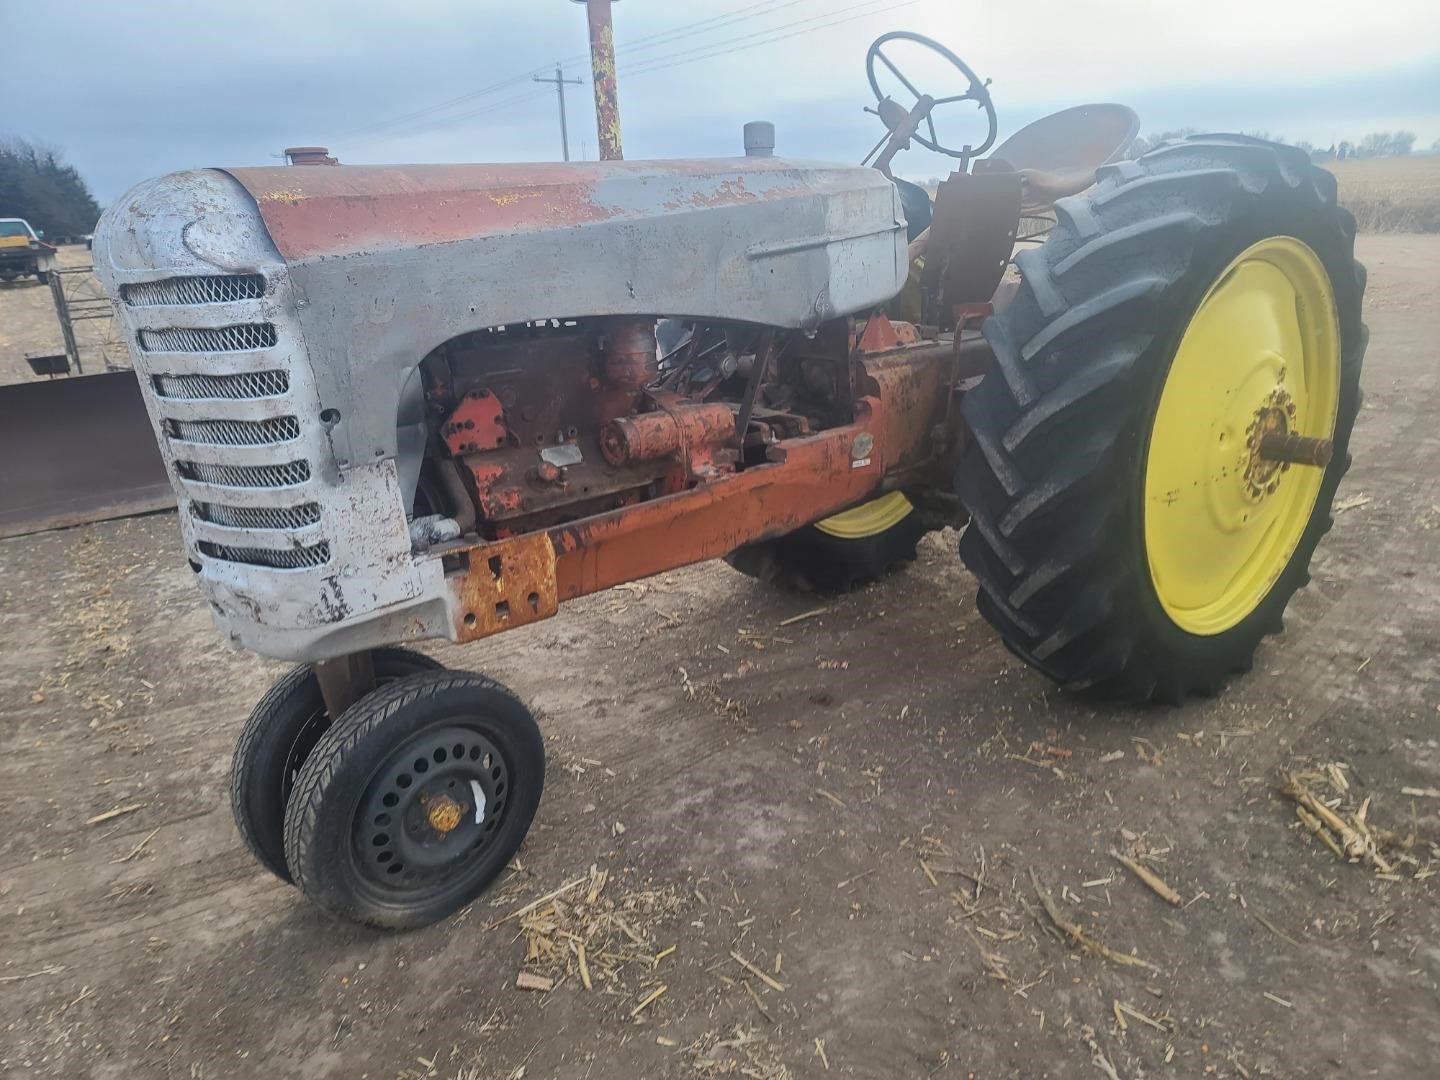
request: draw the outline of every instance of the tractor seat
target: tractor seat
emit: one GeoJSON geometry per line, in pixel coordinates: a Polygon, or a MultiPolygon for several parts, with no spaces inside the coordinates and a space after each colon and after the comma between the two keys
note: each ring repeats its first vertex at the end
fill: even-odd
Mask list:
{"type": "Polygon", "coordinates": [[[1082,192],[1095,182],[1095,168],[1060,172],[1047,172],[1031,169],[1017,169],[1022,181],[1022,212],[1047,209],[1059,199],[1082,192]]]}
{"type": "Polygon", "coordinates": [[[1093,184],[1095,172],[1100,166],[1120,159],[1139,131],[1139,117],[1131,108],[1117,104],[1087,104],[1066,109],[1032,122],[1007,138],[988,158],[976,163],[975,171],[1017,171],[1022,177],[1022,212],[1048,209],[1057,199],[1076,194],[1093,184]]]}

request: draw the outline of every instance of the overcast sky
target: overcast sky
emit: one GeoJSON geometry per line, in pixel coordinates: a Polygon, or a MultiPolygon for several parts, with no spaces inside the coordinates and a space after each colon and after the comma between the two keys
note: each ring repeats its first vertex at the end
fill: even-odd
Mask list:
{"type": "MultiPolygon", "coordinates": [[[[1210,130],[1259,130],[1325,145],[1375,130],[1412,129],[1424,149],[1440,138],[1440,4],[1433,0],[1185,0],[991,0],[622,0],[614,10],[625,155],[629,158],[738,155],[743,121],[764,118],[777,123],[778,154],[857,162],[882,130],[860,107],[874,102],[865,78],[865,48],[882,31],[905,28],[939,38],[991,83],[1003,134],[1049,111],[1088,101],[1116,100],[1138,109],[1145,132],[1187,126],[1210,130]]],[[[43,141],[64,151],[104,203],[145,177],[183,168],[268,163],[287,145],[324,143],[345,162],[557,160],[560,146],[554,89],[530,81],[530,73],[567,59],[567,76],[588,75],[584,9],[570,0],[262,0],[138,0],[65,3],[1,0],[7,46],[0,70],[0,133],[43,141]]],[[[596,157],[590,87],[568,87],[572,157],[596,157]]],[[[910,57],[920,89],[938,97],[964,89],[954,72],[910,57]]],[[[946,159],[913,150],[896,161],[900,174],[921,178],[948,172],[946,159]]],[[[957,144],[982,138],[975,114],[964,105],[941,124],[957,144]]]]}

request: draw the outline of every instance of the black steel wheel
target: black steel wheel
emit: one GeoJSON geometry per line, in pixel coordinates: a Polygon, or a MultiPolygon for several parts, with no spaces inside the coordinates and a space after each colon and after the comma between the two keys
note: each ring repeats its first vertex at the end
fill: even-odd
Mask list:
{"type": "MultiPolygon", "coordinates": [[[[230,790],[232,811],[238,830],[258,862],[286,883],[292,882],[284,851],[284,814],[298,771],[331,723],[318,683],[309,664],[291,670],[271,687],[252,711],[237,741],[232,762],[230,790]]],[[[418,672],[442,669],[442,665],[427,656],[401,648],[380,648],[372,653],[377,684],[382,685],[418,672]]]]}
{"type": "Polygon", "coordinates": [[[428,925],[472,901],[494,880],[523,841],[539,804],[544,778],[544,742],[533,716],[510,691],[484,676],[446,671],[421,673],[399,679],[361,699],[323,736],[298,775],[285,820],[285,851],[294,879],[308,898],[333,915],[379,929],[402,930],[428,925]]]}

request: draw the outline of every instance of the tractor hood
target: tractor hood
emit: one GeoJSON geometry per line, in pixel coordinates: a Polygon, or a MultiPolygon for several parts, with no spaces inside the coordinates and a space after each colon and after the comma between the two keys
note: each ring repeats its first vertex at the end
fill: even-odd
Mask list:
{"type": "MultiPolygon", "coordinates": [[[[810,252],[826,260],[832,293],[848,297],[853,290],[843,274],[858,271],[881,279],[879,293],[897,290],[905,277],[904,248],[895,241],[902,221],[891,183],[873,170],[789,162],[771,158],[582,163],[241,168],[227,171],[252,195],[279,254],[292,263],[477,240],[526,239],[545,233],[590,248],[588,230],[608,244],[585,269],[593,275],[628,258],[669,265],[672,278],[680,269],[674,260],[719,254],[761,263],[780,255],[810,252]],[[871,256],[856,264],[857,250],[871,256]],[[837,255],[846,266],[827,265],[837,255]]],[[[658,309],[685,311],[678,298],[661,301],[658,309]]],[[[764,267],[755,282],[769,288],[770,267],[764,267]]]]}
{"type": "MultiPolygon", "coordinates": [[[[550,317],[626,314],[663,314],[731,319],[788,327],[809,326],[883,302],[900,290],[907,273],[903,216],[893,184],[873,170],[752,158],[559,164],[271,167],[228,171],[252,197],[273,243],[312,298],[320,279],[300,268],[344,261],[347,275],[360,274],[387,303],[412,291],[432,310],[451,297],[468,316],[473,304],[479,320],[456,331],[550,317]]],[[[353,295],[356,278],[348,275],[346,289],[353,295]]]]}
{"type": "MultiPolygon", "coordinates": [[[[268,323],[287,326],[286,361],[299,365],[340,420],[329,432],[341,469],[394,456],[400,391],[425,355],[448,340],[473,331],[540,320],[622,315],[691,317],[806,329],[891,299],[908,274],[904,215],[894,184],[873,169],[754,158],[552,164],[393,166],[299,166],[182,172],[143,183],[115,201],[96,230],[96,270],[114,297],[147,295],[146,284],[184,277],[247,274],[263,282],[268,323]]],[[[176,319],[238,321],[239,308],[213,304],[191,313],[140,304],[135,319],[173,327],[176,319]]]]}

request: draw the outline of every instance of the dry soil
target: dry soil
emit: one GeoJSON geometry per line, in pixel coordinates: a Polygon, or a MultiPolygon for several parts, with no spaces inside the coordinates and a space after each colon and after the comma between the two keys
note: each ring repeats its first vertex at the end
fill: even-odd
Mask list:
{"type": "Polygon", "coordinates": [[[468,911],[424,931],[388,937],[330,921],[252,863],[232,825],[226,793],[230,748],[245,714],[282,667],[225,649],[190,578],[168,513],[0,542],[0,807],[0,1075],[19,1077],[515,1078],[760,1077],[1430,1076],[1440,1053],[1440,797],[1440,696],[1440,414],[1434,328],[1440,318],[1440,237],[1362,237],[1371,275],[1366,395],[1335,525],[1281,634],[1263,645],[1255,669],[1216,700],[1145,710],[1102,709],[1064,695],[1009,656],[973,609],[973,586],[947,533],[928,538],[913,569],[784,626],[818,602],[774,594],[718,564],[701,565],[572,604],[556,619],[464,650],[437,644],[436,657],[504,680],[534,707],[548,736],[549,778],[535,828],[509,872],[468,911]],[[1300,827],[1276,776],[1284,767],[1316,769],[1315,788],[1413,841],[1386,875],[1338,858],[1300,827]],[[1066,920],[1136,965],[1079,950],[1041,910],[1032,871],[1066,920]],[[1165,902],[1110,855],[1132,850],[1182,898],[1165,902]],[[581,884],[522,918],[496,921],[578,878],[581,884]],[[566,932],[590,938],[587,991],[566,932]],[[556,979],[549,992],[517,989],[521,970],[556,979]]]}

